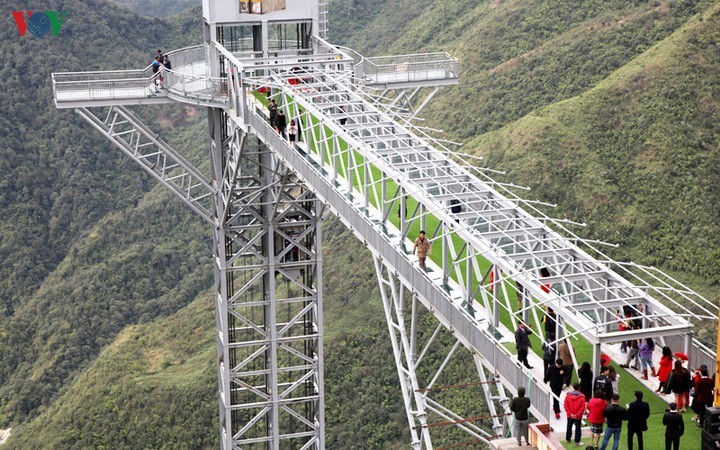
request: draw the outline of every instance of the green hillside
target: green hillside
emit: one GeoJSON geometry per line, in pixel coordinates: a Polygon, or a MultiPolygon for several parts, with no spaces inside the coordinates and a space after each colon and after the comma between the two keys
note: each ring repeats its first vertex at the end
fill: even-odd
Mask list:
{"type": "Polygon", "coordinates": [[[695,286],[707,292],[720,282],[718,262],[720,256],[719,223],[720,142],[718,138],[720,67],[716,45],[720,32],[720,6],[715,5],[669,38],[653,47],[593,88],[576,97],[536,111],[498,131],[477,137],[466,146],[484,155],[491,166],[508,170],[509,178],[528,184],[546,201],[557,202],[564,213],[588,222],[588,237],[620,243],[617,254],[645,264],[663,267],[695,282],[695,286]]]}
{"type": "MultiPolygon", "coordinates": [[[[58,37],[19,38],[11,17],[0,30],[0,170],[0,361],[0,427],[14,426],[8,448],[216,448],[218,432],[212,302],[208,290],[212,284],[209,229],[72,112],[55,110],[51,100],[50,71],[142,67],[157,48],[176,48],[200,41],[200,11],[197,7],[167,20],[142,18],[101,0],[66,3],[69,18],[58,37]]],[[[429,126],[446,129],[450,137],[467,141],[463,150],[485,155],[487,166],[508,170],[507,180],[534,187],[534,196],[560,205],[555,213],[589,223],[581,235],[623,244],[613,255],[666,268],[702,292],[716,294],[719,280],[720,169],[718,133],[720,1],[482,1],[432,2],[421,8],[406,0],[334,0],[331,5],[331,40],[373,55],[441,49],[461,58],[462,85],[445,90],[424,112],[429,126]]],[[[407,424],[370,255],[338,221],[330,218],[324,228],[327,444],[328,449],[407,449],[407,424]]],[[[135,110],[190,160],[205,165],[205,115],[198,109],[168,106],[135,110]]],[[[480,390],[470,388],[446,394],[468,417],[484,411],[480,390]]],[[[472,380],[472,364],[465,354],[451,363],[444,385],[472,380]]],[[[426,356],[438,366],[449,343],[440,335],[441,344],[426,356]]],[[[435,445],[451,444],[464,439],[444,430],[435,445]]],[[[56,9],[56,3],[40,0],[34,9],[56,9]]],[[[421,332],[432,333],[433,321],[425,315],[421,332]]],[[[167,11],[161,2],[145,2],[144,7],[167,11]]]]}

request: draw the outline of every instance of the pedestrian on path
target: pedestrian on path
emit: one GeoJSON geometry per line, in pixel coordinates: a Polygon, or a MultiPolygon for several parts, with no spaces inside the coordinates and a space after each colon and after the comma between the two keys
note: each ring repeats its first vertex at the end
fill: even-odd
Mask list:
{"type": "Polygon", "coordinates": [[[566,339],[562,339],[558,346],[558,358],[562,359],[563,363],[563,369],[565,373],[565,377],[564,382],[565,386],[570,386],[572,378],[572,374],[574,370],[573,360],[571,352],[568,344],[566,339]]]}
{"type": "Polygon", "coordinates": [[[522,446],[521,438],[524,437],[527,445],[529,445],[528,434],[528,428],[529,420],[528,411],[531,404],[531,400],[525,396],[526,389],[522,386],[517,388],[518,395],[511,400],[509,407],[514,414],[514,420],[513,431],[518,443],[518,446],[522,446]]]}
{"type": "Polygon", "coordinates": [[[602,366],[600,370],[601,370],[601,374],[596,377],[593,383],[593,392],[597,392],[599,390],[603,392],[606,401],[610,401],[613,394],[612,383],[608,376],[609,370],[608,366],[602,366]]]}
{"type": "Polygon", "coordinates": [[[545,383],[549,383],[551,390],[554,395],[553,400],[553,409],[555,413],[555,417],[559,419],[560,417],[560,407],[559,398],[561,394],[564,383],[564,373],[562,360],[558,358],[555,365],[549,367],[545,375],[544,380],[545,383]]]}
{"type": "Polygon", "coordinates": [[[586,407],[585,395],[580,390],[580,383],[575,383],[573,386],[573,390],[568,393],[564,400],[564,408],[567,415],[566,440],[569,444],[571,442],[572,428],[575,427],[575,434],[574,438],[575,446],[581,446],[582,420],[586,407]]]}
{"type": "Polygon", "coordinates": [[[554,345],[547,342],[543,342],[542,346],[543,354],[543,374],[546,373],[548,368],[555,363],[556,358],[556,350],[554,345]]]}
{"type": "Polygon", "coordinates": [[[640,370],[640,359],[639,352],[640,354],[639,346],[640,340],[634,339],[629,342],[629,349],[627,358],[625,364],[621,364],[620,367],[626,368],[632,368],[636,370],[640,370]],[[630,367],[630,365],[633,359],[635,360],[635,365],[630,367]]]}
{"type": "Polygon", "coordinates": [[[429,241],[426,237],[424,230],[420,230],[419,236],[415,241],[413,250],[413,254],[417,253],[420,268],[425,270],[425,263],[427,256],[431,250],[431,245],[429,241]]]}
{"type": "Polygon", "coordinates": [[[591,439],[590,443],[594,448],[598,448],[600,442],[600,438],[603,433],[603,427],[605,419],[603,414],[608,404],[604,397],[604,391],[600,390],[596,390],[594,396],[587,404],[588,417],[587,418],[590,425],[591,439]]]}
{"type": "Polygon", "coordinates": [[[518,352],[517,357],[519,362],[521,362],[527,369],[532,369],[533,367],[529,365],[528,359],[528,354],[531,343],[529,336],[532,334],[532,330],[524,322],[519,321],[517,330],[515,332],[515,338],[516,348],[518,352]]]}
{"type": "Polygon", "coordinates": [[[702,365],[700,371],[700,377],[695,384],[695,393],[696,395],[693,409],[698,416],[698,422],[701,427],[704,427],[706,407],[713,405],[713,395],[714,383],[713,379],[709,377],[708,367],[706,365],[702,365]]]}
{"type": "Polygon", "coordinates": [[[670,390],[674,393],[677,406],[680,413],[684,413],[689,402],[689,393],[691,386],[691,379],[689,371],[682,366],[682,361],[678,360],[674,362],[675,366],[671,374],[669,386],[670,390]]]}
{"type": "Polygon", "coordinates": [[[659,381],[659,385],[656,392],[660,392],[665,386],[668,380],[672,370],[673,364],[673,357],[671,349],[667,346],[662,347],[662,356],[659,363],[659,367],[657,371],[657,376],[659,381]]]}
{"type": "Polygon", "coordinates": [[[285,139],[287,138],[286,134],[287,120],[283,110],[281,108],[277,113],[275,127],[282,137],[285,139]]]}
{"type": "Polygon", "coordinates": [[[643,381],[648,379],[648,370],[650,370],[653,377],[657,376],[656,375],[652,359],[653,354],[655,346],[652,338],[646,338],[645,341],[640,344],[640,360],[642,365],[642,369],[643,373],[642,377],[643,381]]]}
{"type": "Polygon", "coordinates": [[[679,444],[681,436],[684,434],[684,423],[682,415],[677,410],[677,404],[673,402],[669,404],[669,411],[664,414],[662,423],[666,426],[665,439],[665,450],[675,450],[679,450],[679,444]]]}
{"type": "Polygon", "coordinates": [[[638,450],[644,450],[643,443],[643,432],[648,430],[647,419],[649,418],[650,412],[649,404],[642,401],[643,397],[643,392],[639,391],[635,391],[634,395],[635,401],[629,404],[627,408],[628,422],[627,428],[628,430],[628,437],[627,441],[628,445],[628,450],[633,450],[633,436],[637,434],[638,446],[638,450]]]}
{"type": "Polygon", "coordinates": [[[275,99],[271,99],[268,105],[270,126],[274,128],[277,116],[278,110],[278,105],[275,99]]]}
{"type": "Polygon", "coordinates": [[[603,414],[606,420],[607,426],[601,447],[601,450],[606,450],[608,444],[611,436],[613,437],[613,445],[612,450],[617,450],[620,442],[622,427],[622,421],[627,419],[627,410],[623,407],[619,405],[619,394],[613,394],[610,405],[606,408],[603,414]]]}
{"type": "Polygon", "coordinates": [[[589,362],[584,361],[578,371],[578,377],[580,381],[581,388],[580,389],[585,396],[586,401],[588,402],[591,400],[593,393],[592,387],[593,383],[593,372],[589,362]]]}

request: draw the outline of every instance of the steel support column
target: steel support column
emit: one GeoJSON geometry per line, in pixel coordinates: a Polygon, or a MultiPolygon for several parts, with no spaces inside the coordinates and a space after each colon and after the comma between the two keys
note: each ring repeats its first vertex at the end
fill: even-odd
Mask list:
{"type": "Polygon", "coordinates": [[[321,204],[291,170],[283,165],[266,146],[249,136],[219,109],[209,109],[211,168],[214,185],[221,186],[215,206],[216,227],[214,232],[216,280],[216,308],[218,331],[218,359],[220,419],[222,428],[221,445],[222,449],[324,449],[324,410],[322,344],[322,298],[319,284],[321,280],[320,231],[321,204]]]}

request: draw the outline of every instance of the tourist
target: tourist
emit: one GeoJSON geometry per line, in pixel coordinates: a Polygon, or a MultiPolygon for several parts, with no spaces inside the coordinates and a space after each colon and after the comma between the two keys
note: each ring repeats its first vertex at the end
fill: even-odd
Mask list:
{"type": "Polygon", "coordinates": [[[591,439],[590,444],[596,449],[599,445],[601,436],[603,432],[603,426],[605,419],[603,413],[608,404],[604,397],[605,395],[604,390],[597,390],[594,394],[594,396],[587,404],[588,417],[587,418],[590,425],[591,439]]]}
{"type": "Polygon", "coordinates": [[[297,131],[297,127],[294,119],[291,119],[290,124],[288,128],[288,138],[290,146],[291,146],[294,150],[295,146],[297,131]]]}
{"type": "Polygon", "coordinates": [[[511,400],[509,407],[514,414],[514,423],[513,430],[519,446],[522,446],[521,437],[524,437],[527,445],[529,445],[528,434],[529,417],[528,412],[531,402],[529,398],[525,396],[526,389],[522,386],[517,389],[518,396],[511,400]]]}
{"type": "Polygon", "coordinates": [[[665,386],[668,380],[672,370],[673,363],[673,359],[672,352],[670,348],[665,345],[662,349],[662,356],[659,363],[659,367],[657,371],[657,376],[659,381],[659,385],[656,392],[660,392],[665,386]]]}
{"type": "Polygon", "coordinates": [[[682,361],[678,360],[674,363],[674,368],[671,373],[669,385],[669,390],[675,394],[675,403],[677,404],[678,410],[681,413],[685,412],[689,402],[689,391],[691,387],[691,379],[689,371],[682,366],[682,361]]]}
{"type": "Polygon", "coordinates": [[[648,377],[648,370],[650,370],[653,377],[657,376],[656,375],[652,359],[655,346],[652,338],[646,338],[645,341],[640,344],[639,350],[640,359],[642,366],[642,379],[647,381],[648,377]]]}
{"type": "Polygon", "coordinates": [[[649,418],[650,412],[649,404],[642,401],[643,397],[643,392],[639,391],[635,391],[634,395],[635,401],[631,403],[627,406],[628,423],[627,427],[628,431],[628,437],[627,441],[628,445],[628,450],[633,450],[633,436],[637,434],[638,446],[638,450],[644,450],[643,443],[643,432],[647,430],[647,419],[649,418]]]}
{"type": "Polygon", "coordinates": [[[695,383],[695,400],[693,405],[693,409],[698,416],[698,423],[702,428],[704,425],[705,413],[706,407],[712,406],[713,402],[713,395],[714,383],[713,379],[709,377],[708,367],[706,365],[702,365],[700,371],[700,378],[695,383]]]}
{"type": "Polygon", "coordinates": [[[632,368],[639,371],[641,365],[640,361],[639,350],[639,346],[640,342],[636,339],[632,339],[629,343],[629,349],[625,364],[621,364],[620,367],[627,368],[632,368]],[[634,366],[630,366],[631,362],[634,358],[635,364],[634,366]]]}
{"type": "Polygon", "coordinates": [[[593,393],[593,372],[589,362],[584,361],[578,371],[578,377],[580,381],[581,389],[580,387],[581,392],[585,395],[586,401],[589,402],[592,397],[593,393]]]}
{"type": "Polygon", "coordinates": [[[613,394],[619,394],[619,380],[620,376],[616,371],[613,366],[609,366],[608,368],[608,372],[607,376],[611,383],[612,389],[613,394]]]}
{"type": "MultiPolygon", "coordinates": [[[[427,256],[431,250],[431,246],[430,242],[426,237],[425,231],[421,230],[418,237],[415,241],[413,250],[413,254],[417,253],[420,268],[425,270],[425,263],[427,256]]],[[[517,339],[517,332],[516,334],[516,341],[517,339]]]]}
{"type": "Polygon", "coordinates": [[[563,360],[563,369],[565,373],[565,381],[564,379],[565,386],[570,386],[572,378],[572,374],[574,370],[573,360],[569,346],[565,338],[558,344],[558,358],[563,360]]]}
{"type": "Polygon", "coordinates": [[[677,412],[677,404],[673,402],[669,404],[669,411],[664,414],[662,422],[666,427],[665,438],[665,450],[675,450],[679,450],[680,437],[684,434],[684,423],[682,415],[677,412]]]}
{"type": "Polygon", "coordinates": [[[564,401],[564,408],[567,415],[566,440],[569,444],[571,442],[572,430],[575,427],[574,441],[576,446],[581,446],[581,436],[582,420],[586,407],[585,397],[580,390],[580,383],[575,383],[573,386],[573,390],[566,395],[564,401]]]}
{"type": "Polygon", "coordinates": [[[601,450],[606,450],[608,444],[611,436],[613,437],[613,445],[612,450],[617,450],[619,445],[622,427],[622,421],[627,419],[627,412],[625,408],[619,405],[619,394],[613,394],[611,400],[611,404],[605,408],[603,415],[606,420],[607,426],[601,447],[601,450]]]}
{"type": "Polygon", "coordinates": [[[602,366],[600,370],[601,370],[601,374],[596,377],[593,383],[593,392],[602,391],[606,401],[610,401],[613,394],[613,390],[611,381],[608,377],[609,368],[606,366],[602,366]]]}
{"type": "Polygon", "coordinates": [[[560,417],[560,407],[559,398],[562,392],[565,376],[562,359],[557,358],[555,365],[549,367],[544,377],[544,382],[550,384],[551,391],[554,395],[553,400],[553,409],[555,413],[555,417],[559,419],[560,417]]]}

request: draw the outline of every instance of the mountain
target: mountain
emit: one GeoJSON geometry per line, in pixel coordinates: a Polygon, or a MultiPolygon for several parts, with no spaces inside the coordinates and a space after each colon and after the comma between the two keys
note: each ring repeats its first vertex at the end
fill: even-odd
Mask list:
{"type": "MultiPolygon", "coordinates": [[[[143,18],[102,0],[66,3],[68,17],[58,36],[20,38],[9,14],[0,32],[1,79],[0,102],[0,290],[0,427],[14,426],[8,448],[216,448],[217,440],[210,229],[72,112],[56,110],[52,104],[51,71],[143,67],[157,48],[170,49],[200,42],[200,10],[196,7],[168,19],[143,18]]],[[[461,59],[461,85],[444,90],[423,113],[429,126],[445,129],[451,139],[467,141],[462,150],[484,156],[489,166],[508,170],[507,180],[532,186],[536,197],[559,204],[555,213],[589,223],[583,235],[623,244],[613,255],[666,268],[701,292],[717,294],[719,144],[717,138],[719,3],[708,1],[482,1],[432,2],[420,8],[406,0],[334,0],[330,12],[331,41],[371,55],[445,50],[461,59]]],[[[328,449],[406,449],[407,426],[370,255],[336,219],[324,225],[327,429],[328,449]]],[[[205,165],[205,122],[201,111],[176,105],[134,110],[189,160],[205,165]]],[[[472,362],[460,358],[447,370],[451,385],[472,379],[472,362]]],[[[454,399],[463,411],[483,411],[481,393],[468,388],[454,399]]],[[[447,344],[441,341],[426,357],[439,365],[447,344]]],[[[55,10],[58,4],[45,0],[33,5],[35,10],[55,10]]],[[[422,331],[432,333],[433,321],[424,316],[422,331]]],[[[437,440],[448,445],[459,441],[450,435],[437,440]]],[[[9,10],[26,9],[21,2],[10,2],[9,10]]]]}

